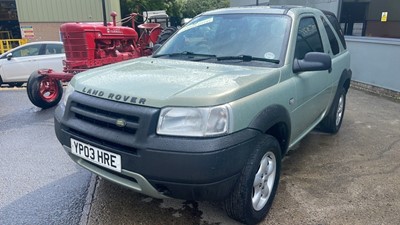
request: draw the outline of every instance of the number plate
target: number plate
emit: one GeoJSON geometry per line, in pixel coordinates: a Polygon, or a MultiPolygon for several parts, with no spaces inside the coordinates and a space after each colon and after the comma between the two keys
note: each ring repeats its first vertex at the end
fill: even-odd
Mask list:
{"type": "Polygon", "coordinates": [[[71,138],[71,153],[86,160],[94,163],[103,167],[116,171],[121,172],[121,156],[117,154],[103,150],[99,148],[90,145],[71,138]]]}

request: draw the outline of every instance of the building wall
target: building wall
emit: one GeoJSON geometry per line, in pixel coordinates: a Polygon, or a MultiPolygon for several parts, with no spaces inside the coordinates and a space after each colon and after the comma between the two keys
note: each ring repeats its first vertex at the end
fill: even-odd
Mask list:
{"type": "Polygon", "coordinates": [[[400,39],[375,38],[365,37],[358,37],[346,36],[347,47],[351,54],[351,68],[353,72],[353,80],[367,84],[395,91],[400,92],[400,65],[398,57],[400,50],[400,39]]]}
{"type": "Polygon", "coordinates": [[[254,6],[258,2],[259,5],[299,5],[312,7],[330,11],[336,14],[337,16],[339,4],[339,0],[257,0],[232,0],[230,1],[230,5],[231,7],[238,6],[254,6]]]}
{"type": "MultiPolygon", "coordinates": [[[[101,21],[103,20],[102,13],[102,5],[101,0],[16,0],[19,22],[73,22],[77,21],[82,22],[90,22],[101,21]]],[[[106,9],[108,16],[112,11],[116,11],[120,16],[120,9],[119,0],[106,0],[106,9]]]]}
{"type": "Polygon", "coordinates": [[[339,5],[339,0],[270,0],[270,5],[298,5],[311,7],[318,8],[318,9],[330,11],[338,15],[339,5]]]}
{"type": "MultiPolygon", "coordinates": [[[[32,27],[34,36],[30,38],[30,42],[37,41],[59,41],[60,39],[59,28],[61,24],[68,22],[99,22],[103,21],[102,8],[102,0],[16,0],[18,16],[21,27],[32,27]]],[[[113,11],[118,12],[117,21],[121,20],[120,0],[106,0],[106,12],[108,21],[111,21],[110,13],[113,11]]]]}
{"type": "Polygon", "coordinates": [[[60,41],[60,34],[59,30],[60,26],[64,23],[56,22],[52,23],[48,22],[21,22],[20,25],[22,27],[26,26],[30,26],[33,28],[34,34],[34,38],[30,38],[30,42],[39,41],[60,41]]]}

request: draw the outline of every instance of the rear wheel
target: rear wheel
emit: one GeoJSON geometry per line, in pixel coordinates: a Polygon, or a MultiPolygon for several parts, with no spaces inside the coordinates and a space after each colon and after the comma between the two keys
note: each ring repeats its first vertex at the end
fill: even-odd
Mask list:
{"type": "Polygon", "coordinates": [[[333,102],[330,110],[328,114],[321,122],[318,127],[318,129],[324,132],[334,134],[338,132],[341,126],[343,119],[345,110],[346,98],[346,92],[345,88],[342,87],[337,94],[333,102]]]}
{"type": "Polygon", "coordinates": [[[58,104],[61,99],[63,91],[61,82],[50,77],[46,75],[42,75],[35,71],[30,76],[28,80],[27,87],[27,93],[30,100],[34,105],[39,107],[45,109],[52,107],[58,104]]]}
{"type": "Polygon", "coordinates": [[[178,30],[176,27],[168,27],[162,31],[158,37],[156,44],[162,44],[160,45],[164,44],[164,42],[178,30]]]}
{"type": "Polygon", "coordinates": [[[259,142],[255,149],[249,158],[233,191],[230,195],[224,202],[224,208],[228,215],[234,219],[247,224],[254,224],[259,222],[264,219],[271,207],[274,197],[276,193],[279,181],[281,165],[281,152],[279,144],[275,138],[266,134],[259,142]]]}

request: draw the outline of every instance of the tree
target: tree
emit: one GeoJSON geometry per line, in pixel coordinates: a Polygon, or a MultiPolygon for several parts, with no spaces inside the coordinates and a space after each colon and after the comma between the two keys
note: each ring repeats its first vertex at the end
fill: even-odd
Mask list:
{"type": "Polygon", "coordinates": [[[171,17],[180,18],[191,18],[203,12],[210,10],[221,8],[229,7],[229,0],[120,0],[122,18],[127,16],[133,12],[137,12],[142,13],[143,11],[166,10],[167,14],[171,17]]]}
{"type": "Polygon", "coordinates": [[[229,7],[229,1],[227,0],[185,0],[185,2],[182,9],[182,14],[184,18],[191,18],[203,12],[215,9],[229,7]]]}

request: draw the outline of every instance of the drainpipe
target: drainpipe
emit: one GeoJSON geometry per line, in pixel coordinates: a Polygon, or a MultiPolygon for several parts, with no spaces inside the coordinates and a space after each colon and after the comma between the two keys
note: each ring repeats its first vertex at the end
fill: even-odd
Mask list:
{"type": "Polygon", "coordinates": [[[102,0],[102,4],[103,18],[103,25],[106,26],[107,26],[107,18],[106,11],[105,0],[102,0]]]}

